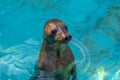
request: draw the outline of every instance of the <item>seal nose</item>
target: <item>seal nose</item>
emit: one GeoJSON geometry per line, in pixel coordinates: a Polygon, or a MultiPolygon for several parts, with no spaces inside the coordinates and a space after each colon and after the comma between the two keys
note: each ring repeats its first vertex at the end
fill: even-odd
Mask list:
{"type": "Polygon", "coordinates": [[[70,41],[70,40],[72,37],[73,36],[69,35],[65,37],[65,41],[70,41]]]}

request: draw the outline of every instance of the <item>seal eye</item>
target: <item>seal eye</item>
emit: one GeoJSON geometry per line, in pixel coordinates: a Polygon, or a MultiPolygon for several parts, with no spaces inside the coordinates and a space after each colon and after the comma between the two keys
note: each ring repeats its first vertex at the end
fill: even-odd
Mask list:
{"type": "Polygon", "coordinates": [[[52,31],[52,32],[50,33],[55,34],[57,33],[57,29],[53,30],[52,31]]]}

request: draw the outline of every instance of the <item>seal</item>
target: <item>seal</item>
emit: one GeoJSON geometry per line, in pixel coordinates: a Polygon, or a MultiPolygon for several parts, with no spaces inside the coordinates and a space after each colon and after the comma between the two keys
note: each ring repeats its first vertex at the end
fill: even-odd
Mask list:
{"type": "Polygon", "coordinates": [[[68,32],[68,29],[66,25],[61,21],[57,19],[52,19],[50,20],[49,20],[45,23],[43,35],[43,40],[41,50],[39,56],[38,62],[35,68],[35,75],[31,77],[31,79],[29,80],[69,80],[72,74],[72,80],[76,80],[76,66],[74,61],[74,57],[70,48],[68,44],[69,40],[70,41],[72,37],[68,32]]]}

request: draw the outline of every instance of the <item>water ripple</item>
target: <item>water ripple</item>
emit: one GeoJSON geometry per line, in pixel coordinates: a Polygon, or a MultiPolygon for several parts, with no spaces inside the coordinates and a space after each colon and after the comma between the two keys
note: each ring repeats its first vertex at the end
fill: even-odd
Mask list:
{"type": "Polygon", "coordinates": [[[85,71],[89,68],[90,62],[90,55],[88,50],[83,43],[78,40],[78,39],[74,37],[72,40],[71,44],[70,42],[70,47],[72,47],[72,49],[75,49],[76,47],[76,50],[71,50],[73,51],[77,51],[78,52],[73,52],[76,56],[75,55],[76,61],[76,63],[79,70],[84,72],[85,71]]]}

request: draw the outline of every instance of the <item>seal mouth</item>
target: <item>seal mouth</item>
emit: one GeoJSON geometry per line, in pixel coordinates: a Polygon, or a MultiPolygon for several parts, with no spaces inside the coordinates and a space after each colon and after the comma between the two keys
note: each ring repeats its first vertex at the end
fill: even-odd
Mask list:
{"type": "Polygon", "coordinates": [[[68,44],[68,43],[72,38],[72,36],[70,34],[68,37],[67,35],[64,39],[60,40],[54,40],[57,42],[63,44],[68,44]]]}

